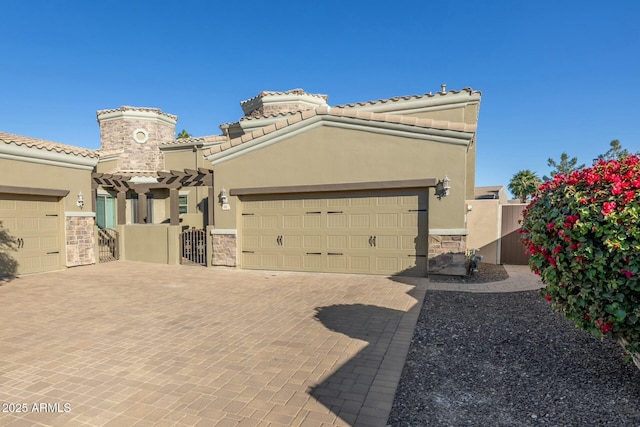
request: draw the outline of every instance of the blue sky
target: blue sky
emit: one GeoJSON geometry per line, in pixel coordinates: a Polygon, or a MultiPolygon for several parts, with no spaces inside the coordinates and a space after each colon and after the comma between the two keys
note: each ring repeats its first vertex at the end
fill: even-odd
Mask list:
{"type": "Polygon", "coordinates": [[[0,5],[3,18],[0,51],[5,60],[0,68],[0,130],[90,148],[99,148],[99,132],[95,111],[127,105],[155,107],[179,116],[178,127],[196,136],[219,134],[218,124],[238,120],[242,114],[239,102],[266,90],[283,91],[300,87],[309,92],[328,94],[330,105],[436,92],[444,82],[449,90],[471,87],[482,92],[477,144],[477,185],[506,185],[516,171],[529,168],[541,175],[548,174],[547,157],[558,158],[564,150],[588,164],[616,138],[630,151],[640,151],[640,26],[637,22],[640,3],[633,0],[590,1],[443,0],[417,1],[274,1],[270,2],[154,1],[105,2],[36,0],[21,2],[4,0],[0,5]]]}

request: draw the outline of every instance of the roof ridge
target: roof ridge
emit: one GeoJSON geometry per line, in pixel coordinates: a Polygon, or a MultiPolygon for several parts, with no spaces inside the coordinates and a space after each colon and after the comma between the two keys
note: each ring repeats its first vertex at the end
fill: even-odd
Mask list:
{"type": "Polygon", "coordinates": [[[159,108],[149,107],[143,107],[127,106],[125,105],[118,108],[98,110],[95,115],[98,117],[103,114],[121,111],[140,111],[153,112],[173,119],[177,121],[178,117],[177,115],[170,114],[163,111],[159,108]]]}
{"type": "Polygon", "coordinates": [[[464,92],[468,92],[470,94],[476,93],[481,94],[481,91],[477,90],[474,90],[470,87],[465,87],[460,90],[450,90],[446,92],[438,92],[434,93],[430,92],[422,95],[412,95],[398,96],[390,98],[367,101],[364,101],[352,103],[342,104],[335,106],[335,108],[352,108],[360,106],[379,104],[383,104],[389,102],[407,101],[412,99],[431,98],[438,96],[445,96],[451,94],[456,94],[464,92]]]}
{"type": "Polygon", "coordinates": [[[253,97],[240,102],[241,106],[264,96],[271,95],[284,95],[291,94],[302,95],[306,95],[314,97],[324,99],[325,101],[328,99],[328,95],[324,94],[314,94],[307,92],[300,88],[295,88],[297,89],[293,89],[286,91],[262,91],[257,95],[253,97]]]}
{"type": "Polygon", "coordinates": [[[78,155],[84,157],[89,157],[98,158],[99,154],[97,150],[94,150],[76,146],[30,137],[4,132],[0,132],[0,140],[6,144],[12,144],[20,145],[31,148],[43,149],[50,151],[66,154],[78,155]]]}
{"type": "Polygon", "coordinates": [[[268,114],[264,114],[257,116],[244,116],[239,119],[239,121],[254,120],[256,120],[268,118],[272,118],[280,116],[286,116],[295,114],[301,111],[305,111],[306,110],[316,108],[314,107],[309,107],[309,108],[302,110],[292,111],[280,112],[268,114]]]}

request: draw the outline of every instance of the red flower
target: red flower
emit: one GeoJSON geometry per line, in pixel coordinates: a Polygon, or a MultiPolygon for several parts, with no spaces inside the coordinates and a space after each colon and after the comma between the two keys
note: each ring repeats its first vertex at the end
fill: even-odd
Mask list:
{"type": "Polygon", "coordinates": [[[555,227],[555,223],[553,222],[549,222],[551,223],[547,224],[547,229],[550,230],[554,228],[555,227]]]}
{"type": "Polygon", "coordinates": [[[624,274],[626,278],[629,278],[635,275],[635,273],[629,270],[626,270],[622,269],[621,272],[622,273],[624,274]]]}
{"type": "Polygon", "coordinates": [[[635,192],[634,190],[630,190],[625,192],[623,203],[626,204],[633,200],[635,197],[635,192]]]}
{"type": "Polygon", "coordinates": [[[601,211],[602,214],[606,216],[607,215],[613,211],[616,207],[616,203],[614,202],[606,202],[604,203],[603,204],[603,208],[601,211]]]}
{"type": "Polygon", "coordinates": [[[605,322],[598,318],[595,322],[596,327],[597,327],[605,334],[611,331],[614,325],[610,322],[605,322]]]}
{"type": "Polygon", "coordinates": [[[552,297],[547,293],[545,296],[545,299],[550,302],[552,301],[552,297]]]}
{"type": "Polygon", "coordinates": [[[555,254],[562,252],[563,250],[562,246],[559,245],[554,248],[554,253],[557,253],[555,254]]]}

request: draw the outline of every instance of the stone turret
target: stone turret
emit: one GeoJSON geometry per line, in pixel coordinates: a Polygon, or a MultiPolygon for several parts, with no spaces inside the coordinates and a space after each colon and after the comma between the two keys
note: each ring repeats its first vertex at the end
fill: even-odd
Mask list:
{"type": "Polygon", "coordinates": [[[262,91],[255,97],[240,103],[246,117],[258,117],[269,116],[277,114],[296,112],[327,105],[328,96],[324,95],[307,93],[302,89],[295,89],[284,92],[262,91]]]}
{"type": "Polygon", "coordinates": [[[117,109],[101,110],[97,112],[97,120],[100,126],[101,140],[101,150],[106,153],[113,154],[119,153],[117,171],[122,172],[132,171],[139,172],[152,172],[164,169],[164,155],[159,148],[160,144],[172,143],[175,139],[175,127],[178,117],[164,112],[156,108],[147,108],[123,106],[117,109]]]}

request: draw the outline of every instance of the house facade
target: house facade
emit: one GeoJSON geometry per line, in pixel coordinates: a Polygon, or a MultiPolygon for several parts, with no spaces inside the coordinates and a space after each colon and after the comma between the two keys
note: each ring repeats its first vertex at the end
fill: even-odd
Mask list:
{"type": "MultiPolygon", "coordinates": [[[[467,241],[466,200],[473,198],[475,170],[475,148],[480,92],[469,89],[449,91],[329,107],[327,96],[297,89],[284,92],[263,92],[241,104],[244,115],[237,122],[220,125],[221,134],[195,138],[175,139],[176,116],[154,108],[125,107],[97,112],[102,149],[94,151],[35,141],[28,147],[19,144],[17,135],[1,137],[0,154],[17,147],[42,154],[63,152],[67,163],[46,166],[64,168],[60,181],[38,180],[42,173],[32,173],[33,180],[22,179],[22,163],[34,163],[17,155],[0,157],[1,167],[0,203],[31,196],[55,198],[66,225],[73,218],[85,218],[88,224],[119,230],[120,257],[132,260],[179,263],[179,235],[186,230],[206,230],[206,264],[236,268],[396,275],[459,274],[467,241]],[[60,190],[53,195],[34,194],[30,188],[60,190]],[[87,195],[84,210],[76,206],[79,191],[87,195]],[[7,169],[15,170],[15,179],[4,181],[7,169]],[[84,169],[76,166],[80,158],[84,169]]],[[[57,267],[93,263],[88,254],[79,261],[68,261],[78,249],[67,242],[57,267]]],[[[0,221],[9,224],[13,214],[0,210],[0,221]]],[[[3,225],[10,235],[18,236],[18,227],[3,225]]],[[[93,233],[93,245],[98,247],[97,233],[93,233]]]]}

